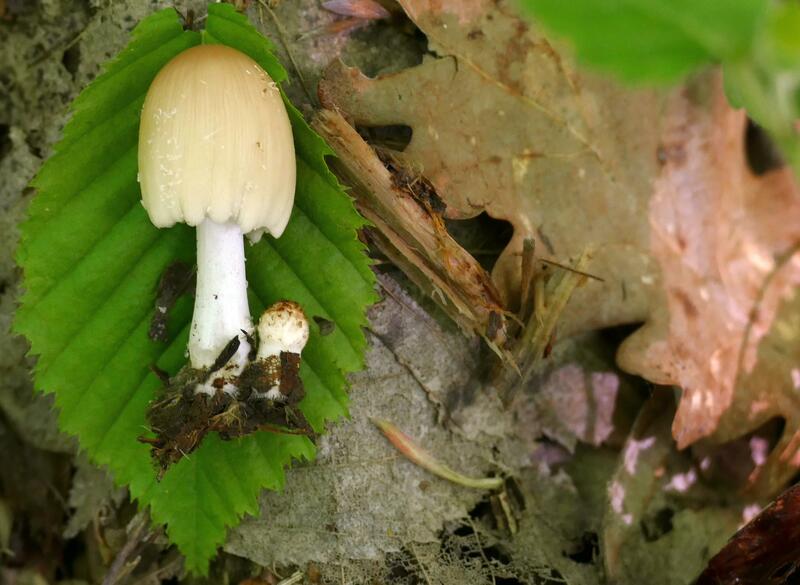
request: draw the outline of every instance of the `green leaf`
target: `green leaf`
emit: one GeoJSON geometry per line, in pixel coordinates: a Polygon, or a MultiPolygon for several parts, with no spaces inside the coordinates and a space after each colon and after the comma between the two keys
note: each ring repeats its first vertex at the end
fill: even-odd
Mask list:
{"type": "Polygon", "coordinates": [[[520,0],[523,6],[545,27],[566,38],[574,45],[580,59],[587,64],[611,72],[628,81],[670,82],[706,64],[739,58],[748,51],[767,6],[766,0],[520,0]]]}
{"type": "MultiPolygon", "coordinates": [[[[187,568],[202,574],[227,532],[246,513],[256,513],[259,490],[283,488],[284,468],[294,460],[313,459],[316,450],[306,437],[259,433],[229,443],[210,435],[198,450],[174,465],[158,483],[147,446],[136,441],[146,430],[145,409],[160,385],[148,366],[153,363],[174,374],[184,363],[192,305],[190,298],[181,299],[171,315],[168,343],[154,343],[146,336],[161,272],[175,260],[194,262],[194,230],[183,225],[161,231],[153,227],[141,205],[137,176],[137,147],[139,115],[147,89],[159,69],[180,52],[202,42],[222,42],[251,56],[278,82],[287,78],[268,41],[228,4],[212,4],[203,34],[184,30],[172,8],[152,15],[135,28],[130,44],[72,104],[72,118],[54,152],[32,183],[38,189],[22,228],[17,260],[24,271],[25,291],[14,327],[30,339],[31,353],[38,356],[34,377],[37,390],[54,393],[62,430],[75,435],[94,462],[108,467],[119,485],[127,485],[141,507],[150,507],[153,521],[166,524],[169,537],[185,555],[187,568]]],[[[373,275],[356,231],[365,223],[324,163],[331,151],[288,102],[298,160],[296,204],[289,225],[279,241],[268,237],[247,250],[252,314],[285,297],[300,302],[309,315],[325,317],[337,325],[332,333],[322,338],[314,324],[300,371],[308,393],[300,408],[317,431],[323,431],[325,422],[347,415],[346,374],[363,367],[365,310],[375,299],[373,275]]]]}
{"type": "Polygon", "coordinates": [[[800,5],[789,2],[771,5],[768,15],[765,29],[764,42],[770,61],[777,66],[797,72],[800,61],[800,5]]]}

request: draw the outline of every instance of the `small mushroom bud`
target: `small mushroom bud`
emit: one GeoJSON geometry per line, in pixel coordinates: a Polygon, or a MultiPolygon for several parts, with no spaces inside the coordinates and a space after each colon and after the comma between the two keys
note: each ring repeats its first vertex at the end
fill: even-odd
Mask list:
{"type": "MultiPolygon", "coordinates": [[[[258,64],[242,52],[220,45],[202,45],[183,51],[159,72],[148,91],[142,111],[138,154],[142,202],[153,224],[162,229],[180,221],[197,228],[197,288],[188,348],[193,368],[210,368],[229,342],[237,336],[240,343],[224,369],[226,374],[236,376],[246,366],[252,325],[248,306],[243,233],[256,242],[265,231],[279,238],[287,224],[293,205],[296,167],[291,125],[278,87],[258,64]]],[[[196,392],[212,393],[216,390],[208,384],[200,384],[196,392]]]]}
{"type": "Polygon", "coordinates": [[[298,303],[290,301],[282,301],[273,305],[262,314],[258,325],[259,345],[257,355],[257,359],[265,359],[271,356],[280,356],[281,352],[300,354],[308,341],[309,335],[309,324],[304,312],[298,303]]]}
{"type": "Polygon", "coordinates": [[[272,385],[267,392],[257,394],[261,398],[266,398],[275,402],[284,402],[287,398],[281,391],[281,382],[286,379],[288,373],[282,370],[290,364],[296,369],[299,364],[299,358],[291,360],[281,360],[281,353],[297,355],[301,353],[309,338],[309,324],[304,312],[298,303],[290,301],[281,301],[273,305],[262,314],[258,324],[259,345],[257,353],[257,362],[261,364],[263,369],[272,385]]]}

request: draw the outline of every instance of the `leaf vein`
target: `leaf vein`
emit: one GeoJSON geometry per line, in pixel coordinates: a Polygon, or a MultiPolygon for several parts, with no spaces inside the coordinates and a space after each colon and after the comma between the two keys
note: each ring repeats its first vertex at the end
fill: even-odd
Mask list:
{"type": "MultiPolygon", "coordinates": [[[[115,283],[97,308],[94,314],[95,316],[101,313],[104,308],[113,300],[114,296],[124,284],[128,283],[136,268],[141,265],[155,246],[164,236],[159,232],[154,239],[147,247],[143,253],[134,263],[129,269],[125,276],[115,283]]],[[[45,366],[44,372],[57,363],[59,359],[63,356],[76,340],[89,326],[95,322],[95,319],[87,319],[81,322],[77,330],[71,334],[66,344],[56,351],[53,357],[50,361],[50,366],[45,366]]],[[[115,354],[124,343],[127,337],[119,344],[115,345],[113,351],[115,354]]],[[[103,365],[96,372],[96,376],[103,372],[103,365]]]]}

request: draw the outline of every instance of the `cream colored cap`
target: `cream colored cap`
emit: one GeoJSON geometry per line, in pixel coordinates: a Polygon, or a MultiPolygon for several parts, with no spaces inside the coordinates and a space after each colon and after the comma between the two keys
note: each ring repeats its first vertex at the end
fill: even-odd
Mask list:
{"type": "Polygon", "coordinates": [[[138,155],[142,202],[154,225],[167,228],[179,221],[195,226],[208,218],[218,223],[234,221],[256,241],[265,229],[277,238],[282,234],[290,217],[295,191],[296,167],[291,126],[277,85],[257,63],[243,53],[223,45],[202,45],[184,51],[173,59],[158,73],[146,96],[141,118],[138,155]]]}

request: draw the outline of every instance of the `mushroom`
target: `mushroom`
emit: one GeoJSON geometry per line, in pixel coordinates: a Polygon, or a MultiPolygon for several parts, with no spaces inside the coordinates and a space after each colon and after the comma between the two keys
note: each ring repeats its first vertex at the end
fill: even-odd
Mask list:
{"type": "Polygon", "coordinates": [[[265,359],[271,356],[279,356],[283,352],[300,354],[309,339],[309,324],[304,312],[299,304],[292,301],[281,301],[273,305],[263,313],[259,321],[258,327],[259,345],[257,353],[257,359],[265,359]]]}
{"type": "Polygon", "coordinates": [[[280,392],[281,353],[287,353],[300,355],[309,338],[309,323],[300,305],[292,301],[280,301],[267,309],[262,315],[258,324],[258,331],[259,343],[256,359],[269,374],[269,379],[274,379],[278,382],[267,391],[257,393],[257,398],[266,398],[275,402],[284,402],[287,398],[280,392]]]}
{"type": "MultiPolygon", "coordinates": [[[[222,45],[201,45],[180,53],[159,72],[149,89],[142,109],[138,155],[142,202],[153,224],[161,229],[182,222],[197,228],[197,289],[188,347],[191,366],[198,369],[210,368],[235,336],[239,338],[238,348],[224,367],[226,374],[238,375],[246,365],[251,348],[248,339],[253,330],[248,304],[243,234],[256,243],[265,231],[278,238],[288,223],[294,199],[296,166],[291,126],[278,86],[254,60],[238,51],[222,45]]],[[[210,383],[198,384],[196,392],[214,393],[210,383]]],[[[235,390],[227,383],[226,391],[235,390]]]]}

